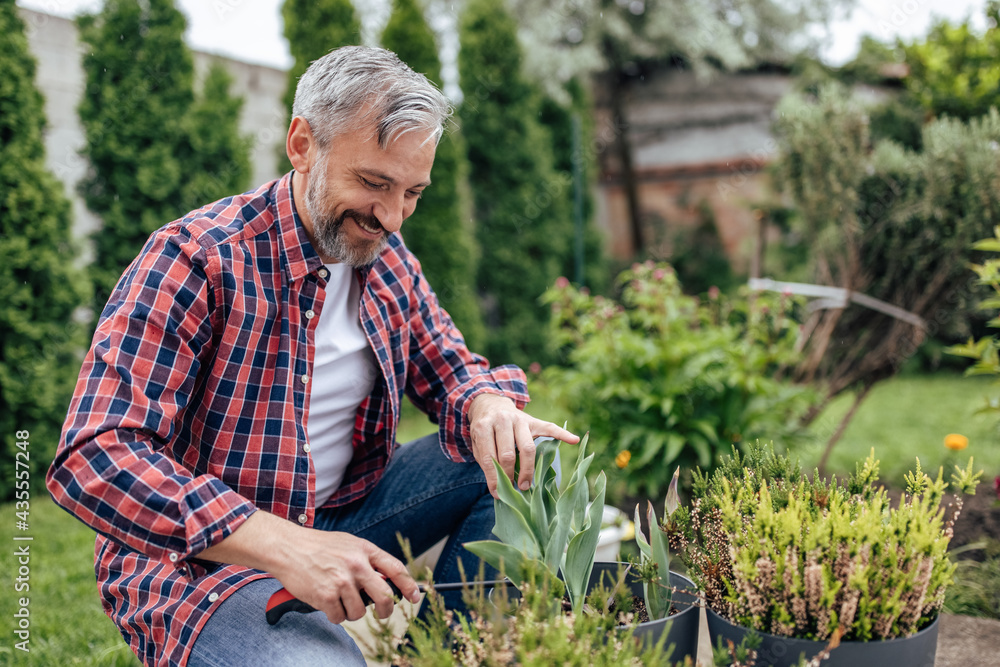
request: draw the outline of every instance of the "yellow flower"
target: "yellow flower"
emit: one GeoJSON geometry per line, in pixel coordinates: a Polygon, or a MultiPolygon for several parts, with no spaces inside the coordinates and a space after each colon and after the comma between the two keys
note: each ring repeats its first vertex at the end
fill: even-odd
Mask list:
{"type": "Polygon", "coordinates": [[[945,436],[944,441],[944,445],[949,449],[956,451],[964,450],[968,446],[969,442],[968,438],[964,435],[952,433],[945,436]]]}
{"type": "Polygon", "coordinates": [[[616,465],[621,469],[625,468],[628,464],[631,458],[631,454],[629,450],[625,450],[617,454],[615,461],[616,465]]]}

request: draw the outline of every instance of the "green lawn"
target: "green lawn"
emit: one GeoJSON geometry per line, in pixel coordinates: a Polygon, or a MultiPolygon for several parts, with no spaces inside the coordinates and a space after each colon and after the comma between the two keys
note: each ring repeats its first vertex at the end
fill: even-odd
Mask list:
{"type": "Polygon", "coordinates": [[[34,496],[30,502],[30,530],[17,535],[32,535],[32,542],[12,542],[15,517],[14,504],[0,505],[0,513],[6,525],[7,542],[0,551],[0,571],[4,572],[4,590],[0,597],[0,618],[4,619],[4,639],[0,646],[0,665],[123,667],[140,665],[101,608],[95,579],[93,559],[95,533],[54,504],[48,496],[34,496]],[[30,598],[30,654],[14,649],[13,615],[17,608],[17,599],[23,596],[30,598]],[[13,551],[22,544],[30,544],[30,591],[14,593],[12,577],[5,573],[15,573],[19,566],[13,551]]]}
{"type": "MultiPolygon", "coordinates": [[[[60,665],[121,666],[138,664],[100,607],[93,571],[93,532],[54,505],[46,496],[37,496],[30,501],[31,551],[30,593],[31,653],[27,656],[13,649],[12,622],[16,600],[11,579],[5,585],[10,587],[0,598],[0,613],[8,630],[0,649],[0,665],[60,665]]],[[[864,457],[873,445],[882,463],[882,479],[897,485],[918,454],[928,471],[946,462],[950,454],[943,447],[943,437],[952,431],[969,436],[970,447],[953,461],[973,454],[977,466],[986,469],[987,485],[1000,471],[1000,450],[996,416],[973,414],[990,391],[1000,393],[989,381],[948,375],[898,377],[874,388],[831,457],[831,472],[845,473],[853,470],[853,461],[864,457]]],[[[817,422],[818,442],[798,449],[804,465],[813,467],[822,450],[822,442],[851,402],[846,396],[835,402],[817,422]]],[[[403,442],[435,431],[437,427],[411,407],[406,407],[398,438],[403,442]]],[[[16,572],[17,566],[11,539],[15,507],[11,504],[0,505],[0,516],[6,517],[8,547],[0,550],[0,570],[6,573],[16,572]]],[[[561,422],[562,418],[545,402],[533,402],[528,408],[532,415],[561,422]]]]}
{"type": "MultiPolygon", "coordinates": [[[[846,474],[854,471],[854,462],[864,458],[873,446],[879,460],[882,480],[895,486],[903,485],[903,474],[913,468],[917,455],[928,474],[946,464],[946,480],[955,463],[965,463],[972,455],[976,468],[985,470],[983,492],[991,492],[992,479],[1000,473],[1000,413],[974,414],[984,405],[986,396],[1000,393],[1000,389],[991,379],[966,377],[952,374],[899,376],[876,385],[865,400],[831,455],[828,467],[830,473],[846,474]],[[944,437],[950,433],[959,433],[969,437],[969,446],[964,452],[954,453],[944,447],[944,437]]],[[[818,462],[826,441],[848,409],[854,397],[844,395],[838,398],[815,423],[816,442],[798,449],[803,464],[812,467],[818,462]]]]}

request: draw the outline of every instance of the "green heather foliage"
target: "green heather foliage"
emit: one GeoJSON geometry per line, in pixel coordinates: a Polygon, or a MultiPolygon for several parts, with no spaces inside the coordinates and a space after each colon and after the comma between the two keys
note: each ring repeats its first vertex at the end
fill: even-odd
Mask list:
{"type": "MultiPolygon", "coordinates": [[[[336,48],[348,45],[357,45],[361,43],[360,25],[351,0],[285,0],[282,7],[282,14],[284,22],[284,35],[287,40],[294,62],[288,73],[288,82],[284,98],[290,122],[295,91],[299,79],[305,72],[311,63],[336,48]]],[[[281,172],[292,169],[286,154],[284,137],[277,147],[281,172]]]]}
{"type": "MultiPolygon", "coordinates": [[[[475,274],[479,254],[471,225],[464,224],[462,213],[463,204],[459,186],[466,168],[462,136],[453,128],[448,128],[439,143],[431,176],[432,185],[425,190],[412,216],[407,220],[403,230],[407,245],[421,261],[423,269],[441,304],[450,314],[472,349],[479,349],[484,342],[485,335],[475,288],[475,274]]],[[[382,36],[382,46],[394,52],[414,70],[424,74],[438,86],[442,85],[439,60],[434,37],[416,0],[394,0],[390,17],[382,36]]]]}
{"type": "Polygon", "coordinates": [[[89,300],[89,283],[74,264],[76,250],[72,242],[70,206],[60,182],[46,169],[43,139],[45,120],[43,99],[35,85],[35,61],[29,51],[25,29],[13,0],[0,1],[0,136],[0,430],[4,433],[0,469],[0,500],[14,497],[15,475],[27,471],[35,491],[41,488],[47,467],[53,456],[80,365],[82,349],[85,345],[86,326],[74,318],[74,311],[89,300]],[[16,467],[17,455],[28,467],[16,467]],[[21,449],[16,446],[17,441],[30,443],[21,449]]]}
{"type": "Polygon", "coordinates": [[[506,589],[496,589],[490,599],[484,586],[473,584],[463,594],[471,614],[455,616],[445,610],[441,598],[431,589],[425,602],[431,610],[426,619],[414,619],[407,630],[408,643],[396,645],[388,621],[380,621],[375,631],[374,659],[383,663],[407,667],[551,667],[555,665],[569,667],[669,666],[665,632],[657,642],[631,640],[619,626],[625,619],[615,613],[606,611],[615,601],[620,605],[625,601],[603,586],[591,592],[588,613],[552,614],[552,600],[559,594],[549,586],[553,583],[536,570],[528,572],[535,583],[526,584],[516,602],[503,594],[506,589]]]}
{"type": "Polygon", "coordinates": [[[815,398],[810,390],[774,378],[782,367],[796,363],[799,323],[794,316],[798,302],[782,295],[760,294],[749,299],[745,292],[733,298],[712,294],[704,301],[684,294],[672,268],[647,262],[622,273],[618,280],[622,290],[620,303],[581,291],[562,281],[544,295],[553,310],[549,336],[563,354],[563,361],[542,371],[545,385],[566,413],[589,425],[595,441],[608,444],[596,451],[598,468],[609,471],[610,495],[661,496],[669,483],[668,471],[676,465],[712,467],[731,445],[779,433],[787,440],[798,433],[796,423],[815,398]]]}
{"type": "Polygon", "coordinates": [[[571,474],[561,487],[557,484],[554,463],[558,447],[557,441],[550,439],[540,442],[536,451],[534,482],[526,492],[516,490],[498,462],[494,460],[498,480],[495,507],[496,519],[493,531],[500,541],[485,540],[464,544],[465,548],[497,569],[506,573],[519,588],[541,576],[543,585],[558,590],[560,577],[566,588],[574,613],[581,613],[594,563],[604,505],[606,480],[603,471],[598,475],[592,501],[586,475],[595,456],[586,454],[589,432],[579,445],[577,459],[571,474]]]}
{"type": "MultiPolygon", "coordinates": [[[[905,494],[893,505],[879,482],[879,464],[872,453],[845,482],[805,477],[796,463],[758,443],[742,461],[736,451],[710,477],[696,472],[691,506],[678,512],[678,529],[671,534],[671,542],[689,568],[690,577],[705,591],[709,606],[733,622],[772,634],[825,641],[840,627],[844,640],[876,640],[910,636],[938,616],[955,569],[946,552],[961,505],[961,496],[942,507],[946,487],[941,470],[935,479],[922,472],[918,458],[915,470],[905,477],[905,494]]],[[[951,486],[957,494],[973,494],[981,473],[972,473],[972,459],[965,469],[955,466],[951,486]]]]}
{"type": "Polygon", "coordinates": [[[936,116],[945,115],[964,120],[984,115],[992,108],[1000,108],[1000,68],[996,65],[1000,59],[1000,1],[992,0],[987,4],[986,13],[990,28],[980,35],[972,28],[968,20],[956,26],[942,20],[932,27],[925,41],[902,46],[910,71],[905,81],[908,90],[925,109],[936,116]]]}
{"type": "Polygon", "coordinates": [[[202,94],[195,96],[192,56],[182,40],[186,22],[171,0],[108,0],[100,12],[79,17],[80,38],[86,47],[83,63],[87,83],[79,110],[86,138],[84,152],[90,163],[90,172],[79,187],[88,207],[102,219],[102,229],[93,236],[96,256],[90,270],[95,286],[94,306],[99,313],[124,269],[132,261],[152,231],[195,208],[246,188],[249,171],[249,143],[237,133],[240,102],[228,96],[228,78],[218,67],[209,72],[202,94]]]}
{"type": "Polygon", "coordinates": [[[522,50],[518,42],[516,25],[502,4],[490,0],[470,0],[462,16],[459,31],[461,47],[458,60],[460,81],[464,96],[460,116],[467,145],[478,239],[483,252],[478,271],[478,287],[484,299],[484,314],[488,328],[487,354],[494,363],[516,363],[525,365],[544,357],[546,311],[538,299],[565,267],[571,252],[572,226],[569,215],[571,177],[554,169],[551,137],[539,121],[539,93],[522,75],[522,50]]]}

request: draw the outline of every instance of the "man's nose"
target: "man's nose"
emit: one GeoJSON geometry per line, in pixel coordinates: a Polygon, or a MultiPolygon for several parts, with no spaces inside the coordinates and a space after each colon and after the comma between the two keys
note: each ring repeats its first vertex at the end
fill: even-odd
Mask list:
{"type": "Polygon", "coordinates": [[[392,233],[398,232],[406,216],[405,207],[405,202],[403,197],[387,197],[375,206],[374,214],[387,232],[392,233]]]}

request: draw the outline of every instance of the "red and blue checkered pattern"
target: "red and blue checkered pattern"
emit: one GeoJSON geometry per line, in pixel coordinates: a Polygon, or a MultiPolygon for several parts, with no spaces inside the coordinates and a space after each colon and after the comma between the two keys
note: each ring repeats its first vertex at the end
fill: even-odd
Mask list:
{"type": "MultiPolygon", "coordinates": [[[[259,571],[199,561],[197,553],[229,536],[258,508],[309,526],[316,510],[306,431],[314,350],[313,337],[325,297],[326,272],[293,208],[290,174],[249,193],[213,203],[157,230],[124,274],[102,314],[70,406],[59,449],[46,481],[54,500],[97,531],[96,572],[105,610],[145,665],[184,665],[189,649],[212,609],[241,585],[265,575],[259,571]]],[[[362,285],[360,316],[381,370],[372,393],[359,407],[353,441],[354,455],[342,485],[326,505],[342,505],[366,495],[378,481],[395,445],[395,432],[403,393],[440,425],[442,448],[453,461],[472,461],[467,413],[471,398],[483,392],[505,394],[522,408],[528,400],[524,373],[513,365],[490,369],[485,359],[469,351],[399,236],[395,235],[371,269],[357,272],[362,285]]]]}

